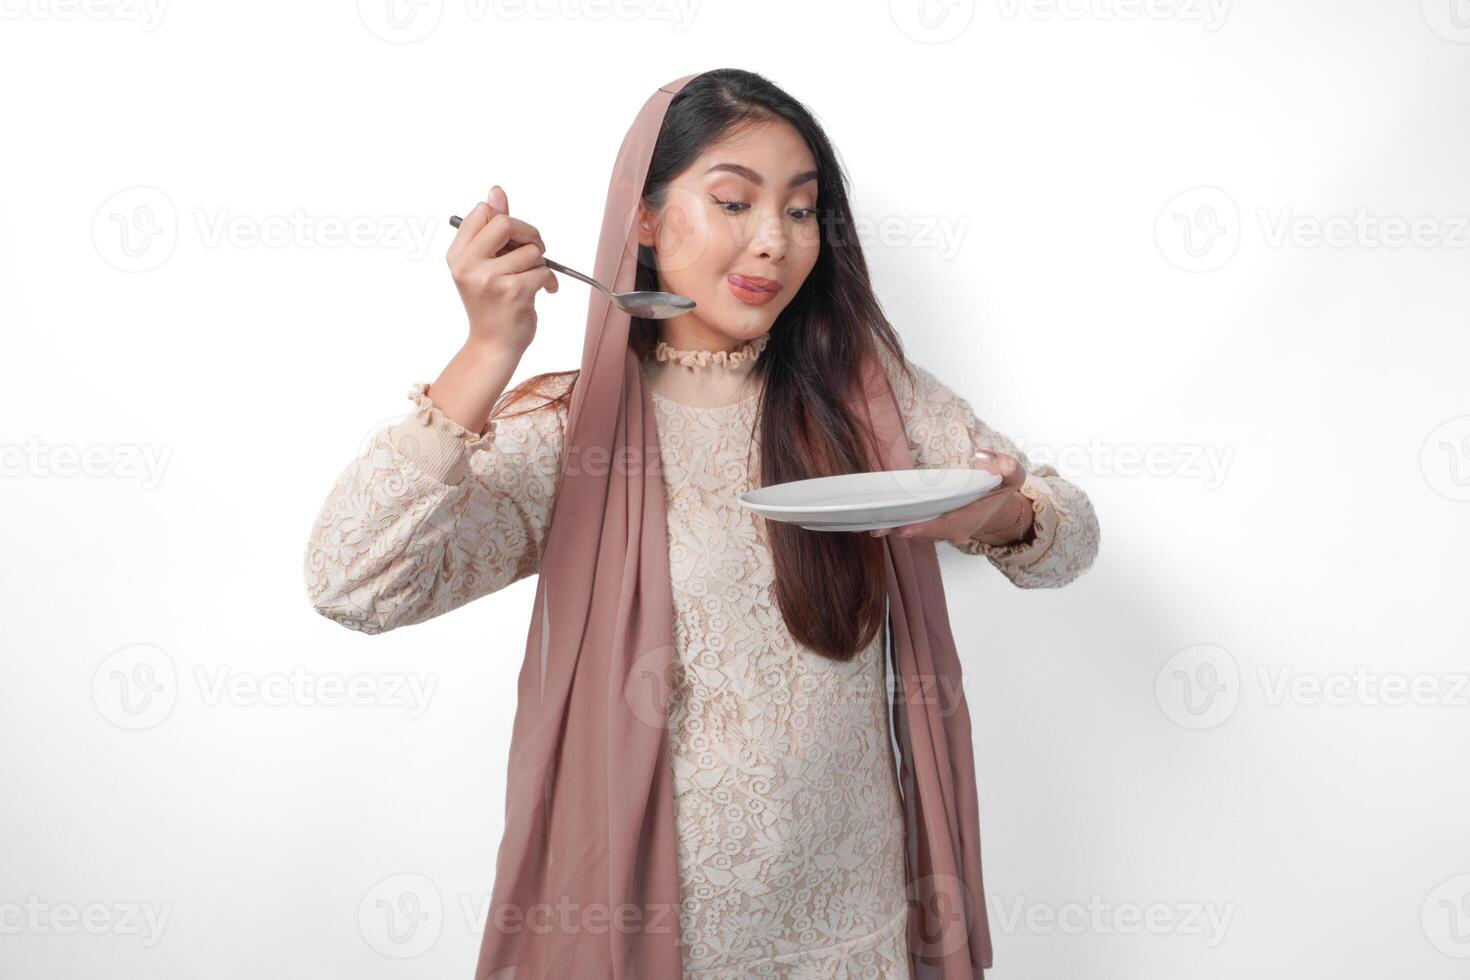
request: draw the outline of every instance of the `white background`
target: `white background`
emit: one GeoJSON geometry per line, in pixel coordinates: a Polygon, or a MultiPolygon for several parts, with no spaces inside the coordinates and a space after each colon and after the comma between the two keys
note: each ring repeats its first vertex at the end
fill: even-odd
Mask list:
{"type": "MultiPolygon", "coordinates": [[[[482,5],[471,0],[329,4],[0,0],[0,291],[5,633],[0,705],[0,974],[7,978],[470,978],[501,827],[507,743],[534,579],[424,624],[372,638],[340,628],[309,608],[300,569],[309,527],[332,482],[375,429],[408,411],[408,385],[434,377],[463,339],[463,314],[443,263],[448,223],[498,182],[558,259],[589,271],[612,159],[634,113],[656,86],[724,65],[761,71],[814,109],[848,169],[879,295],[912,354],[1039,461],[1050,457],[1092,497],[1103,531],[1098,563],[1064,590],[1017,590],[985,561],[941,547],[953,623],[969,673],[997,980],[1462,977],[1470,964],[1470,696],[1465,605],[1470,499],[1470,226],[1470,8],[1463,0],[1212,3],[1201,0],[1011,0],[792,5],[768,2],[482,5]],[[365,684],[367,703],[327,703],[316,684],[365,684]]],[[[579,365],[587,293],[564,278],[517,377],[579,365]]]]}

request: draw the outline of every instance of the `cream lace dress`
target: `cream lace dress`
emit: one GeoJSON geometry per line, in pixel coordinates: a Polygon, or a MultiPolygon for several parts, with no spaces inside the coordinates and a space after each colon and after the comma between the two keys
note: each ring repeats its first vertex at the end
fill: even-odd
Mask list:
{"type": "MultiPolygon", "coordinates": [[[[686,978],[910,978],[905,929],[904,827],[888,713],[886,626],[851,662],[839,663],[807,651],[790,636],[775,602],[772,564],[763,521],[732,502],[760,476],[753,366],[769,338],[763,335],[730,352],[680,351],[663,344],[642,364],[652,392],[665,479],[677,665],[669,710],[686,978]]],[[[473,434],[437,411],[421,383],[409,390],[418,413],[377,435],[337,479],[311,532],[305,566],[307,590],[316,611],[350,628],[372,634],[429,619],[536,572],[544,544],[565,424],[565,407],[495,419],[473,434]]],[[[975,418],[967,403],[917,364],[913,386],[885,355],[917,467],[967,467],[976,448],[1015,455],[1029,471],[1021,492],[1033,502],[1034,532],[1008,547],[952,541],[962,553],[982,555],[1020,587],[1060,587],[1091,565],[1099,540],[1096,518],[1085,494],[1046,465],[1034,467],[1010,441],[975,418]]]]}

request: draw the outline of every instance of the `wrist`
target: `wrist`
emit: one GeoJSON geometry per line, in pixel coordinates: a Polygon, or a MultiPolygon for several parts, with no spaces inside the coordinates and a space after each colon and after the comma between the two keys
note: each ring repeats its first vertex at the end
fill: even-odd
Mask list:
{"type": "Polygon", "coordinates": [[[1016,514],[1001,527],[981,534],[974,535],[974,540],[984,544],[1000,546],[1018,543],[1034,532],[1034,509],[1031,499],[1020,492],[1018,488],[1012,491],[1012,505],[1016,510],[1016,514]]]}
{"type": "Polygon", "coordinates": [[[471,362],[478,366],[491,370],[506,367],[513,373],[524,353],[524,348],[511,347],[501,343],[488,341],[468,340],[462,347],[459,353],[460,358],[471,362]]]}
{"type": "Polygon", "coordinates": [[[487,434],[490,413],[518,367],[520,352],[476,342],[466,342],[456,353],[437,378],[424,392],[426,398],[448,419],[477,437],[487,434]]]}

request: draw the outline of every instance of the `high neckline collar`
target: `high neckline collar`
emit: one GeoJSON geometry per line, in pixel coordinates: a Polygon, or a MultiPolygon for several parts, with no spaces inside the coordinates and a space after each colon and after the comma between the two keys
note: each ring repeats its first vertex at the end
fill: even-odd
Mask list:
{"type": "Polygon", "coordinates": [[[754,396],[752,376],[759,356],[768,344],[770,334],[764,334],[741,344],[738,348],[728,351],[682,350],[659,340],[651,356],[643,357],[642,366],[651,391],[662,400],[696,408],[721,408],[745,402],[754,396]]]}
{"type": "Polygon", "coordinates": [[[734,369],[746,362],[755,360],[768,343],[769,337],[768,333],[746,341],[733,351],[688,350],[675,348],[662,339],[657,342],[654,352],[654,360],[665,361],[687,367],[698,367],[712,365],[734,369]]]}

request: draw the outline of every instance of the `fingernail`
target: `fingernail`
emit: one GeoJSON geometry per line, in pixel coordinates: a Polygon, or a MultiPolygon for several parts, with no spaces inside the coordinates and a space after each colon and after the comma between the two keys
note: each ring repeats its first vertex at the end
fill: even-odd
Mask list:
{"type": "Polygon", "coordinates": [[[974,452],[975,457],[984,460],[989,460],[993,458],[992,454],[983,450],[974,452]]]}

